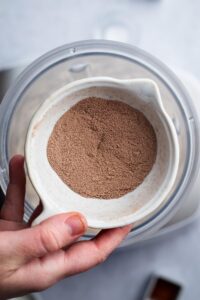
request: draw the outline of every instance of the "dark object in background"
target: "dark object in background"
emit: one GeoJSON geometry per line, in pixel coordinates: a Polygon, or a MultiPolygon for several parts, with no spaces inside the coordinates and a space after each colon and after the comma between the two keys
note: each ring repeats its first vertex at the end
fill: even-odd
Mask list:
{"type": "MultiPolygon", "coordinates": [[[[9,68],[0,70],[0,104],[6,92],[10,85],[21,71],[24,69],[24,66],[18,66],[20,67],[9,68]]],[[[2,205],[5,198],[5,196],[0,186],[0,209],[2,205]]]]}
{"type": "Polygon", "coordinates": [[[143,299],[144,300],[178,300],[182,289],[182,286],[179,284],[166,278],[153,276],[150,281],[148,285],[147,290],[143,299]]]}
{"type": "Polygon", "coordinates": [[[11,84],[22,70],[26,67],[24,66],[20,66],[16,67],[10,68],[0,70],[0,104],[6,92],[11,84]]]}
{"type": "Polygon", "coordinates": [[[4,201],[5,197],[5,196],[2,190],[1,189],[0,187],[0,210],[1,208],[1,207],[4,201]]]}

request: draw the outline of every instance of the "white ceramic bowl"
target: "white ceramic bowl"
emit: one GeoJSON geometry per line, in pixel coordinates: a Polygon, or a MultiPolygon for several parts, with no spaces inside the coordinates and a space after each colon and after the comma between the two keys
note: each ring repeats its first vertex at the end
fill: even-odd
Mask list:
{"type": "Polygon", "coordinates": [[[52,215],[63,212],[77,211],[82,213],[86,217],[89,227],[94,228],[110,228],[122,226],[136,222],[151,214],[164,202],[174,183],[178,169],[179,159],[179,147],[177,137],[173,123],[167,114],[163,106],[158,87],[152,80],[146,79],[120,80],[107,77],[94,77],[75,81],[65,86],[52,95],[43,103],[34,116],[30,124],[28,131],[25,148],[25,154],[28,173],[34,187],[42,201],[44,208],[43,213],[34,221],[37,223],[46,218],[52,215]],[[156,133],[158,147],[156,161],[151,171],[142,183],[133,191],[117,199],[97,199],[85,198],[74,192],[66,185],[63,182],[50,165],[47,158],[47,145],[49,137],[58,119],[71,107],[79,101],[89,96],[94,96],[112,100],[119,100],[128,104],[143,112],[153,126],[156,133]]]}

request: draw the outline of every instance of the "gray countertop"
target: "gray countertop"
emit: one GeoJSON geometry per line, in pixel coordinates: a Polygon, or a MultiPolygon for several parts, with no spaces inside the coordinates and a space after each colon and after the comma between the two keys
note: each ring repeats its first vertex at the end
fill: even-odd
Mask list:
{"type": "MultiPolygon", "coordinates": [[[[199,17],[200,7],[200,0],[126,0],[122,1],[118,0],[77,0],[71,1],[60,0],[56,1],[52,0],[0,0],[0,36],[1,40],[0,55],[0,69],[11,67],[29,62],[50,49],[75,40],[94,38],[108,38],[120,40],[134,44],[150,52],[171,66],[186,70],[200,78],[200,65],[199,61],[200,45],[200,21],[199,17]]],[[[156,240],[136,246],[132,249],[113,254],[105,263],[85,273],[64,280],[55,286],[42,293],[44,299],[96,300],[109,299],[139,300],[150,275],[155,273],[169,277],[181,282],[185,286],[181,300],[195,300],[200,299],[200,220],[189,226],[171,234],[156,240]]]]}

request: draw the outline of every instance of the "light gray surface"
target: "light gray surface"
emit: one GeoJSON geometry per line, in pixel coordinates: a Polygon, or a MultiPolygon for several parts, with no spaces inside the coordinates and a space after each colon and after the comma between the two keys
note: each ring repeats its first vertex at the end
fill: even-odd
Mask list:
{"type": "MultiPolygon", "coordinates": [[[[199,18],[200,4],[199,0],[107,0],[38,0],[0,0],[0,37],[1,41],[0,54],[0,67],[16,64],[23,61],[28,61],[33,59],[52,48],[72,41],[91,38],[108,36],[112,37],[113,30],[108,34],[104,33],[106,25],[117,25],[128,26],[128,33],[124,40],[128,39],[130,43],[134,43],[138,46],[149,51],[167,63],[191,71],[196,75],[200,77],[199,59],[200,41],[200,23],[199,18]]],[[[119,38],[125,36],[122,34],[113,34],[113,36],[119,38]]]]}
{"type": "MultiPolygon", "coordinates": [[[[152,53],[169,65],[190,71],[200,79],[200,66],[199,62],[200,44],[200,21],[199,17],[200,5],[200,0],[108,0],[76,0],[70,1],[56,0],[0,0],[0,36],[1,40],[0,55],[0,69],[24,62],[30,61],[50,49],[65,43],[76,40],[107,36],[128,41],[152,53]],[[121,25],[121,33],[116,35],[116,30],[121,25]],[[109,31],[105,31],[105,26],[111,26],[109,31]],[[128,29],[124,34],[126,25],[128,29]]],[[[109,260],[102,265],[86,273],[76,276],[67,279],[42,294],[45,299],[95,300],[110,299],[139,300],[148,277],[153,272],[171,277],[178,281],[182,282],[185,287],[182,298],[184,300],[195,300],[200,299],[200,220],[194,224],[180,231],[144,245],[137,246],[135,249],[113,255],[109,260]]]]}

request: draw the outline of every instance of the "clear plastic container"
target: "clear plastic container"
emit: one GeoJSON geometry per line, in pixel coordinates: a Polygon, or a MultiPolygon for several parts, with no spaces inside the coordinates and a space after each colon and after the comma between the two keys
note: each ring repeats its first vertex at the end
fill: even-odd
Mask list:
{"type": "MultiPolygon", "coordinates": [[[[192,101],[182,85],[175,75],[164,65],[155,58],[136,48],[123,43],[99,40],[94,40],[90,41],[82,41],[66,45],[56,49],[46,54],[34,62],[22,73],[11,87],[5,96],[0,107],[0,184],[5,193],[8,182],[8,161],[16,153],[24,154],[24,146],[28,125],[33,115],[39,106],[47,97],[67,83],[82,78],[92,76],[109,76],[122,79],[139,78],[149,78],[154,80],[159,86],[164,105],[166,110],[172,119],[175,126],[180,148],[180,161],[178,174],[173,188],[169,194],[165,203],[150,217],[137,224],[124,242],[123,246],[129,245],[150,235],[167,223],[177,211],[181,203],[183,194],[184,196],[194,182],[199,163],[199,128],[198,119],[192,105],[192,101]]],[[[39,200],[29,180],[27,178],[27,188],[25,208],[25,219],[27,220],[38,203],[39,200]]]]}

